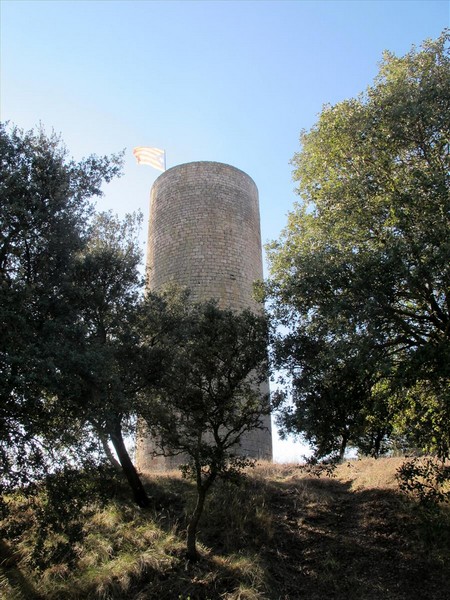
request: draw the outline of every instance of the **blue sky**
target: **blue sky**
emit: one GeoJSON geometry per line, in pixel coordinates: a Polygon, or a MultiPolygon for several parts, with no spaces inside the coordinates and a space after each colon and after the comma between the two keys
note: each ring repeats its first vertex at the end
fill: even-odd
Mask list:
{"type": "MultiPolygon", "coordinates": [[[[373,80],[385,48],[400,56],[427,38],[436,38],[450,23],[450,4],[447,0],[409,1],[208,1],[47,1],[1,1],[1,118],[28,130],[40,123],[60,134],[75,159],[92,153],[108,154],[127,148],[123,178],[105,187],[105,196],[98,203],[99,210],[111,209],[120,215],[140,209],[147,220],[149,191],[159,172],[137,165],[131,151],[135,146],[146,145],[166,149],[168,167],[196,160],[212,160],[231,164],[249,173],[259,188],[263,242],[277,238],[286,223],[286,215],[296,199],[289,161],[299,148],[299,131],[312,127],[324,103],[333,104],[362,92],[373,80]]],[[[277,460],[299,457],[303,452],[301,445],[281,444],[275,440],[274,451],[277,460]]]]}

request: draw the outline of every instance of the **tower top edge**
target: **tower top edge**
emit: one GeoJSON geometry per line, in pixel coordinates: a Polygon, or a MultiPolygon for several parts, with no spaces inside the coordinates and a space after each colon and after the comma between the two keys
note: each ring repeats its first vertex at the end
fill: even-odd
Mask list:
{"type": "Polygon", "coordinates": [[[245,177],[247,179],[257,188],[255,181],[244,171],[232,165],[216,161],[194,161],[192,162],[182,163],[169,168],[160,175],[157,178],[154,183],[158,182],[181,170],[192,170],[204,168],[206,171],[209,168],[218,168],[230,170],[245,177]]]}

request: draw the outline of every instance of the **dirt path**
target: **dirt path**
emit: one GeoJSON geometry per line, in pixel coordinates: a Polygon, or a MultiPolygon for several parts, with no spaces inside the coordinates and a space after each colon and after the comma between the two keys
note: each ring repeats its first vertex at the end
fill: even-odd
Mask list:
{"type": "Polygon", "coordinates": [[[412,529],[417,527],[398,493],[392,490],[379,488],[352,492],[349,483],[330,478],[301,479],[297,484],[274,487],[271,500],[276,525],[272,548],[266,550],[264,557],[272,583],[273,594],[271,600],[321,600],[325,599],[348,600],[378,600],[382,598],[390,600],[444,600],[441,589],[446,589],[446,576],[450,595],[450,569],[434,560],[432,555],[411,542],[414,537],[412,529]]]}

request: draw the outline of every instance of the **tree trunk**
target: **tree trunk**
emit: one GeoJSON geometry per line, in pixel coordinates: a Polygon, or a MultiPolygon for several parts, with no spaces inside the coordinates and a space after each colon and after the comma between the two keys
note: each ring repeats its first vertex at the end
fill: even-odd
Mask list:
{"type": "Polygon", "coordinates": [[[124,443],[122,433],[120,422],[116,422],[114,425],[114,429],[110,434],[111,440],[118,457],[124,473],[132,490],[135,502],[142,508],[149,506],[150,500],[147,494],[135,467],[131,460],[124,443]]]}
{"type": "Polygon", "coordinates": [[[344,435],[343,434],[339,452],[339,462],[343,462],[348,441],[348,436],[344,435]]]}
{"type": "Polygon", "coordinates": [[[380,456],[381,444],[383,440],[384,436],[382,432],[378,431],[375,437],[374,444],[373,453],[373,457],[377,459],[380,456]]]}
{"type": "Polygon", "coordinates": [[[112,453],[108,444],[108,441],[103,432],[98,432],[99,438],[103,447],[106,456],[110,462],[114,469],[120,473],[123,471],[121,464],[116,459],[112,453]]]}
{"type": "Polygon", "coordinates": [[[197,502],[195,508],[188,525],[187,532],[187,555],[189,559],[195,561],[199,559],[199,555],[196,548],[196,537],[198,524],[203,511],[207,490],[203,487],[197,489],[197,502]]]}
{"type": "Polygon", "coordinates": [[[197,502],[193,513],[188,525],[187,532],[187,556],[190,560],[197,561],[200,557],[196,547],[196,539],[198,523],[202,514],[207,493],[217,476],[217,472],[215,471],[211,472],[205,481],[202,481],[201,468],[199,464],[196,464],[197,502]]]}

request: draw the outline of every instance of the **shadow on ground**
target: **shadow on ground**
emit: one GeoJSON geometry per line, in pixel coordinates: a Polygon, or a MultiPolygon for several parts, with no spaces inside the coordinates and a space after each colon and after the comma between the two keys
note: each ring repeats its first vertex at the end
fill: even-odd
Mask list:
{"type": "Polygon", "coordinates": [[[430,549],[418,541],[417,531],[418,523],[403,497],[397,491],[385,489],[350,490],[351,482],[344,483],[330,478],[322,479],[304,479],[296,485],[284,484],[269,487],[268,492],[275,524],[273,537],[270,545],[262,551],[261,557],[265,564],[270,587],[269,598],[284,600],[293,600],[304,598],[310,600],[329,599],[344,600],[378,600],[380,596],[394,600],[442,600],[449,591],[450,570],[430,549]]]}
{"type": "MultiPolygon", "coordinates": [[[[197,564],[190,563],[185,559],[184,536],[188,514],[195,500],[195,491],[192,484],[178,477],[148,480],[147,486],[153,505],[148,511],[139,511],[119,496],[116,505],[122,513],[122,521],[131,523],[133,528],[163,530],[169,534],[164,548],[153,555],[151,542],[138,546],[149,552],[146,559],[134,549],[136,559],[125,577],[110,578],[101,591],[94,586],[86,597],[67,586],[59,595],[40,596],[55,599],[102,598],[126,600],[369,600],[443,600],[449,596],[450,563],[443,558],[450,547],[449,519],[440,519],[438,512],[428,521],[419,518],[417,508],[395,489],[378,487],[355,490],[352,482],[326,476],[315,478],[296,470],[282,480],[255,474],[244,479],[239,486],[224,480],[215,485],[200,525],[199,540],[203,557],[197,564]]],[[[32,584],[20,570],[9,550],[2,547],[3,574],[7,566],[9,583],[19,593],[13,598],[39,598],[32,584]]],[[[105,522],[104,536],[116,525],[105,522]]],[[[2,585],[0,572],[0,599],[2,585]]]]}

